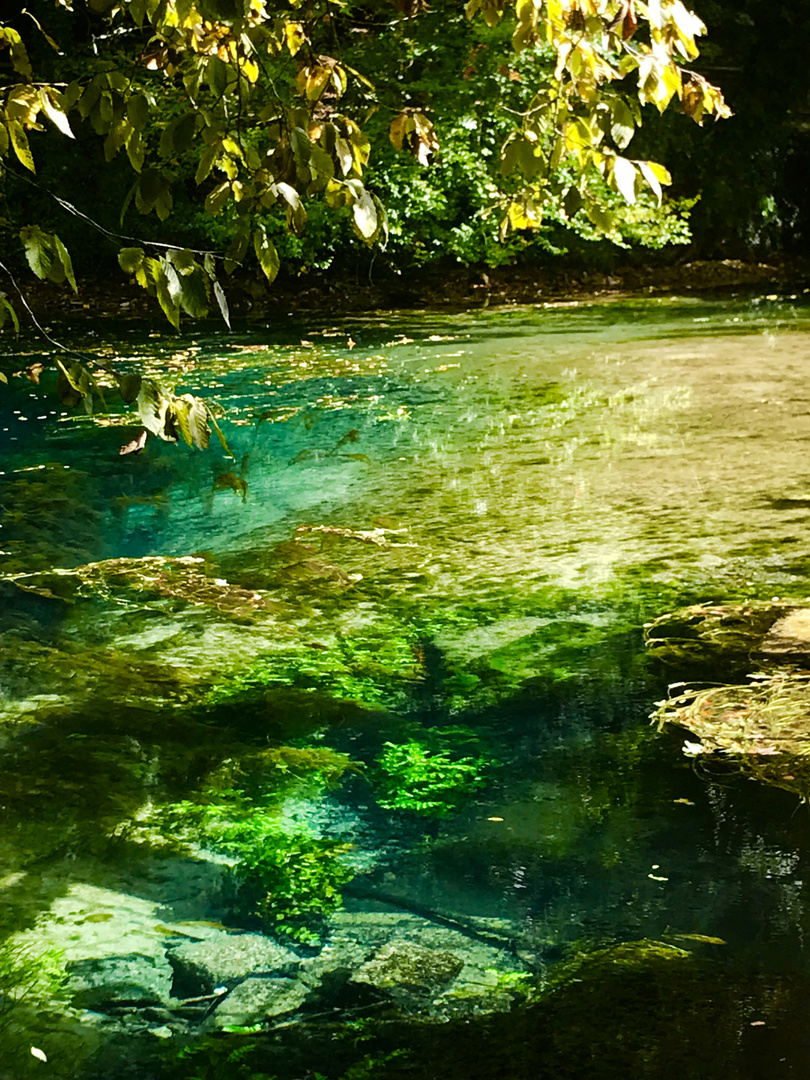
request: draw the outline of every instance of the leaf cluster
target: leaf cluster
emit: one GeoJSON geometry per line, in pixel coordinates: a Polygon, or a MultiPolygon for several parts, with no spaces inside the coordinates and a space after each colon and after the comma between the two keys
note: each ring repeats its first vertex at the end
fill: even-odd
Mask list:
{"type": "MultiPolygon", "coordinates": [[[[100,139],[107,163],[123,154],[136,177],[122,204],[165,222],[173,211],[178,185],[195,187],[208,216],[227,215],[229,242],[223,256],[160,244],[154,256],[133,245],[121,249],[120,264],[160,305],[175,327],[182,313],[199,318],[214,302],[227,322],[230,314],[220,278],[253,256],[268,283],[279,273],[280,257],[273,236],[278,220],[292,237],[302,237],[313,204],[347,218],[362,245],[386,244],[389,236],[388,214],[378,193],[367,186],[373,135],[429,171],[442,161],[445,125],[461,102],[492,184],[491,199],[501,238],[539,227],[548,213],[570,222],[582,211],[595,231],[611,235],[617,220],[595,182],[600,178],[630,206],[646,189],[659,203],[670,173],[657,162],[625,155],[647,103],[662,111],[674,101],[697,122],[729,114],[719,91],[691,68],[704,24],[678,0],[658,0],[648,6],[632,0],[471,0],[465,8],[451,0],[394,11],[381,0],[362,5],[247,0],[89,0],[94,47],[68,59],[43,15],[0,24],[0,48],[8,50],[9,65],[0,83],[0,159],[34,173],[40,139],[100,139]]],[[[33,272],[51,281],[75,283],[70,258],[57,234],[24,224],[21,236],[33,272]]],[[[79,17],[57,0],[63,30],[79,17]]]]}

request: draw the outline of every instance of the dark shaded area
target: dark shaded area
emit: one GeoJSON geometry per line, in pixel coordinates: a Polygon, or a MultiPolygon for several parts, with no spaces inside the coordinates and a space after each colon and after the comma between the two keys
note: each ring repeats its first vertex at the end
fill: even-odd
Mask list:
{"type": "Polygon", "coordinates": [[[631,1076],[646,1080],[743,1080],[804,1078],[810,1063],[810,1049],[804,1019],[809,983],[799,975],[778,978],[731,971],[689,957],[644,960],[626,965],[595,957],[581,969],[576,980],[563,984],[538,1005],[519,1008],[506,1015],[446,1024],[411,1024],[367,1018],[355,1030],[331,1025],[299,1027],[262,1037],[250,1036],[214,1038],[186,1057],[150,1075],[185,1080],[203,1075],[211,1080],[316,1075],[332,1080],[357,1076],[377,1080],[493,1080],[624,1080],[631,1076]]]}

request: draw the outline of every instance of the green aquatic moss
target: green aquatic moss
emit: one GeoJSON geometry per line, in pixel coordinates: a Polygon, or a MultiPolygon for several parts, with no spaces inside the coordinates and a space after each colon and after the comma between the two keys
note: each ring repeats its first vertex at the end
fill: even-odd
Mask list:
{"type": "Polygon", "coordinates": [[[178,836],[200,843],[233,859],[228,900],[233,918],[242,923],[257,923],[268,933],[306,943],[317,942],[327,917],[342,906],[342,887],[354,877],[354,871],[345,860],[353,845],[315,836],[302,829],[290,833],[279,826],[278,809],[274,806],[251,806],[239,791],[222,792],[225,801],[201,803],[184,801],[162,808],[164,827],[173,828],[178,836]]]}
{"type": "Polygon", "coordinates": [[[215,842],[220,849],[237,857],[238,861],[234,871],[236,886],[235,913],[249,919],[255,917],[266,931],[282,938],[286,937],[305,943],[317,943],[327,917],[342,906],[342,889],[355,875],[345,859],[352,845],[314,836],[302,831],[290,834],[276,828],[267,828],[265,822],[249,820],[221,827],[215,831],[215,842]]]}
{"type": "Polygon", "coordinates": [[[457,727],[438,731],[425,732],[421,738],[413,738],[403,743],[386,742],[373,770],[378,801],[385,809],[404,810],[425,816],[446,817],[455,811],[477,791],[486,786],[489,774],[495,763],[493,759],[480,752],[481,743],[476,733],[466,728],[457,727]]]}
{"type": "Polygon", "coordinates": [[[387,625],[364,636],[328,635],[325,641],[281,649],[258,657],[243,668],[230,674],[211,688],[206,700],[211,705],[260,703],[268,692],[286,686],[308,691],[327,693],[335,699],[353,702],[366,709],[389,710],[402,705],[411,687],[421,676],[415,635],[407,629],[394,625],[387,625]]]}
{"type": "Polygon", "coordinates": [[[568,956],[550,968],[546,976],[542,990],[543,995],[573,982],[611,978],[625,973],[642,972],[656,967],[662,963],[681,963],[690,959],[692,954],[687,950],[661,941],[649,939],[599,946],[574,942],[568,948],[568,956]]]}

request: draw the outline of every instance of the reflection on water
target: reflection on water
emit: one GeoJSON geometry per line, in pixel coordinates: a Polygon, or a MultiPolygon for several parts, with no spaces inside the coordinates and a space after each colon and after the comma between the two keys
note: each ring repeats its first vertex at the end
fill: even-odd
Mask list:
{"type": "Polygon", "coordinates": [[[174,375],[180,387],[220,400],[233,459],[149,441],[142,455],[117,455],[138,430],[125,412],[81,418],[54,410],[52,387],[14,380],[2,404],[2,633],[0,1005],[9,1075],[26,1076],[48,1063],[54,1076],[106,1077],[131,1058],[133,1075],[237,1077],[550,1076],[805,1076],[810,1057],[798,1020],[808,1003],[805,969],[807,814],[787,793],[742,780],[720,761],[692,765],[676,731],[655,732],[646,719],[673,677],[642,655],[641,624],[678,603],[804,593],[808,566],[804,450],[810,431],[806,370],[810,331],[800,299],[752,298],[651,300],[565,308],[254,326],[229,336],[160,337],[126,327],[76,333],[76,346],[174,375]]]}

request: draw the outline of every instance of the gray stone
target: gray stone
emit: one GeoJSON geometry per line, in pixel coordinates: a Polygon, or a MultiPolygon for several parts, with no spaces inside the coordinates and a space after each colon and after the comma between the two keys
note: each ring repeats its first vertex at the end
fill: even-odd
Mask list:
{"type": "Polygon", "coordinates": [[[445,950],[430,949],[402,939],[389,942],[384,946],[368,961],[355,972],[352,981],[366,984],[381,989],[396,989],[434,993],[443,989],[452,982],[464,967],[464,962],[454,954],[445,950]]]}
{"type": "Polygon", "coordinates": [[[66,967],[70,977],[69,987],[74,1006],[103,1012],[126,1003],[141,1005],[160,1005],[169,998],[171,987],[171,970],[168,964],[153,957],[136,954],[118,955],[69,962],[66,967]]]}
{"type": "Polygon", "coordinates": [[[308,988],[293,978],[248,978],[234,988],[218,1006],[212,1018],[213,1026],[217,1028],[253,1025],[267,1018],[291,1014],[298,1010],[307,996],[308,988]]]}
{"type": "Polygon", "coordinates": [[[301,961],[295,953],[278,945],[260,934],[236,934],[204,941],[184,943],[167,954],[175,975],[171,990],[175,997],[187,998],[209,994],[218,986],[233,987],[247,977],[257,974],[268,974],[283,976],[294,974],[301,961]]]}

